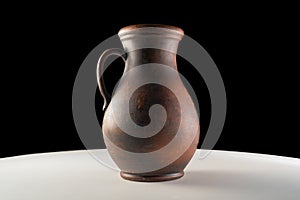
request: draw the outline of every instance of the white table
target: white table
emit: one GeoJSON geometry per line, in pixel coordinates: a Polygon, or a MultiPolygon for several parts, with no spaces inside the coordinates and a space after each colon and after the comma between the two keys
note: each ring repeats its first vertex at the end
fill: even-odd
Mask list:
{"type": "MultiPolygon", "coordinates": [[[[108,168],[100,164],[86,151],[72,151],[68,152],[64,152],[29,155],[0,159],[0,200],[108,200],[112,199],[131,200],[142,200],[153,199],[157,200],[182,199],[186,200],[193,199],[205,200],[226,199],[249,199],[253,200],[262,199],[280,199],[284,200],[291,199],[300,200],[300,159],[266,155],[223,151],[213,151],[209,156],[202,160],[198,158],[199,151],[196,153],[193,159],[185,171],[185,176],[178,180],[167,182],[150,183],[132,182],[124,180],[119,176],[118,172],[108,168]]],[[[100,155],[107,156],[106,150],[97,150],[100,155]]]]}

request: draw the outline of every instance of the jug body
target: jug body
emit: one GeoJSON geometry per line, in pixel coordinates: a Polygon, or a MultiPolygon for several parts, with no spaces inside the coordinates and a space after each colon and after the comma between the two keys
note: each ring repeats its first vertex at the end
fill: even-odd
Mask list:
{"type": "Polygon", "coordinates": [[[184,169],[193,156],[198,144],[200,131],[199,118],[192,99],[189,94],[182,81],[177,70],[176,55],[178,44],[183,35],[183,31],[179,28],[161,25],[139,25],[126,27],[120,30],[119,35],[124,47],[126,56],[122,55],[125,61],[125,68],[124,73],[117,86],[110,100],[105,95],[103,85],[99,84],[101,92],[108,102],[103,121],[103,130],[104,140],[110,155],[121,171],[121,176],[126,179],[136,181],[163,181],[170,180],[182,177],[184,169]]]}

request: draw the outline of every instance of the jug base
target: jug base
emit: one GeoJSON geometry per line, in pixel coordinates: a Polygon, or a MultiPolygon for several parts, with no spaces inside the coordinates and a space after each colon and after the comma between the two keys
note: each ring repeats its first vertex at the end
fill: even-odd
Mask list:
{"type": "Polygon", "coordinates": [[[124,172],[121,171],[120,174],[122,178],[128,180],[132,181],[145,182],[157,182],[174,180],[180,178],[184,175],[184,171],[180,172],[165,174],[158,174],[160,175],[154,174],[136,174],[124,172]]]}

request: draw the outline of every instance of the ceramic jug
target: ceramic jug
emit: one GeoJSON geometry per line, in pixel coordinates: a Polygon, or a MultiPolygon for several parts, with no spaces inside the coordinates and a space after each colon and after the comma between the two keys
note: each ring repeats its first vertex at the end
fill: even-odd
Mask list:
{"type": "Polygon", "coordinates": [[[183,30],[177,27],[165,25],[142,24],[128,26],[121,29],[118,34],[124,49],[107,49],[101,56],[98,62],[97,71],[97,76],[98,84],[101,94],[104,99],[104,104],[103,109],[105,110],[102,127],[105,144],[111,157],[121,171],[120,173],[121,177],[128,180],[150,182],[172,180],[182,177],[184,174],[183,170],[191,159],[196,149],[199,140],[200,128],[198,114],[192,99],[184,85],[177,70],[176,55],[178,46],[184,34],[183,30]],[[111,97],[105,88],[103,79],[101,75],[104,69],[104,64],[107,58],[112,55],[118,55],[124,60],[125,64],[124,72],[111,97]]]}

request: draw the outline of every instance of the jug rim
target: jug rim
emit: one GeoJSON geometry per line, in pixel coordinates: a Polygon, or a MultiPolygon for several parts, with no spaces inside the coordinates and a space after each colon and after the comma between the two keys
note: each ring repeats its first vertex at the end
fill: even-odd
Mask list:
{"type": "Polygon", "coordinates": [[[184,32],[181,28],[174,26],[170,25],[158,24],[134,24],[136,25],[132,25],[126,26],[122,28],[121,28],[119,32],[125,32],[136,29],[141,28],[149,27],[162,28],[173,30],[178,32],[182,34],[184,34],[184,32]]]}

